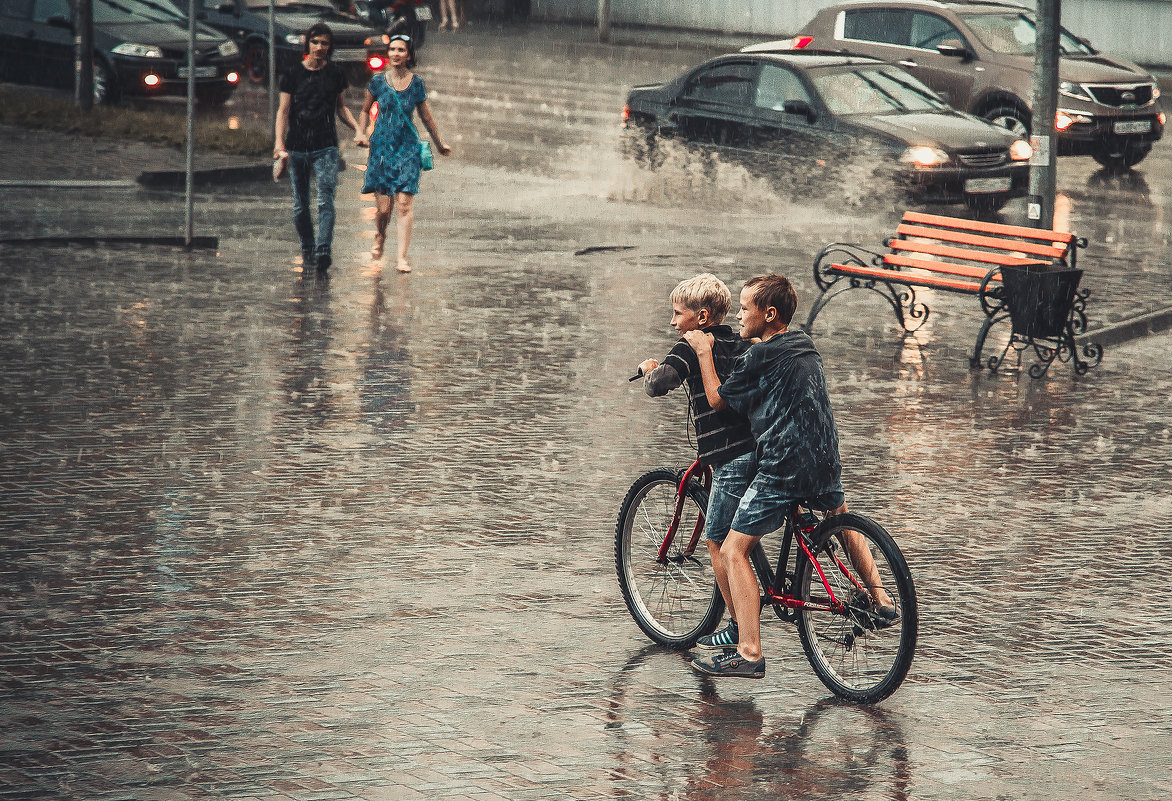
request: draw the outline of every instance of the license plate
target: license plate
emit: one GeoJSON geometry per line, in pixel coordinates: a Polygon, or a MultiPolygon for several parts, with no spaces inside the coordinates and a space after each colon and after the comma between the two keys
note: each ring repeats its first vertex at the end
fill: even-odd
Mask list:
{"type": "Polygon", "coordinates": [[[966,180],[964,186],[964,192],[972,194],[999,192],[1008,191],[1011,187],[1011,178],[1007,176],[1005,177],[975,178],[966,180]]]}
{"type": "Polygon", "coordinates": [[[415,11],[416,19],[422,22],[426,22],[432,20],[432,13],[430,7],[425,5],[417,5],[415,11]]]}
{"type": "Polygon", "coordinates": [[[1138,121],[1123,121],[1114,123],[1113,128],[1113,132],[1117,134],[1139,134],[1151,132],[1151,120],[1140,120],[1138,121]]]}
{"type": "MultiPolygon", "coordinates": [[[[195,67],[195,78],[214,78],[217,73],[216,67],[212,66],[195,67]]],[[[178,78],[187,78],[189,74],[189,68],[185,67],[178,67],[178,78]]]]}
{"type": "Polygon", "coordinates": [[[363,49],[350,48],[335,50],[331,55],[332,60],[339,62],[358,62],[365,61],[367,56],[367,51],[363,49]]]}

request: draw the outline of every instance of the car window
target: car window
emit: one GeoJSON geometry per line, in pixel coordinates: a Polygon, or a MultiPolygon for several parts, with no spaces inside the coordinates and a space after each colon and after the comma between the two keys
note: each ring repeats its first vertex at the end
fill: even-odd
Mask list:
{"type": "Polygon", "coordinates": [[[733,63],[717,65],[701,71],[690,79],[684,89],[682,96],[687,99],[698,101],[720,103],[730,105],[748,105],[752,100],[754,83],[758,65],[750,63],[733,63]]]}
{"type": "Polygon", "coordinates": [[[933,50],[943,41],[951,39],[958,40],[965,44],[965,39],[955,27],[949,21],[938,15],[925,12],[915,12],[912,17],[911,26],[910,43],[912,47],[933,50]]]}
{"type": "Polygon", "coordinates": [[[790,70],[773,64],[762,64],[753,104],[760,108],[778,111],[783,111],[785,101],[801,101],[810,102],[810,96],[797,74],[790,70]]]}
{"type": "Polygon", "coordinates": [[[843,34],[844,38],[849,39],[906,46],[910,43],[910,30],[911,12],[903,9],[858,9],[845,11],[843,34]]]}
{"type": "Polygon", "coordinates": [[[949,107],[935,93],[908,73],[893,67],[883,67],[817,74],[812,76],[815,87],[831,112],[837,115],[902,113],[943,110],[949,107]]]}
{"type": "Polygon", "coordinates": [[[151,0],[93,0],[92,8],[94,21],[100,23],[125,23],[149,21],[171,23],[181,20],[186,23],[186,16],[180,14],[176,8],[168,3],[151,0]]]}
{"type": "Polygon", "coordinates": [[[31,0],[0,0],[0,16],[24,20],[30,18],[31,4],[31,0]]]}
{"type": "MultiPolygon", "coordinates": [[[[1025,55],[1031,55],[1035,53],[1036,29],[1033,20],[1025,14],[1017,13],[1005,14],[972,14],[964,16],[964,21],[983,45],[995,53],[1025,55]]],[[[1077,54],[1088,55],[1094,52],[1066,30],[1062,28],[1059,39],[1059,49],[1062,54],[1069,55],[1077,54]]]]}
{"type": "Polygon", "coordinates": [[[72,11],[68,0],[34,0],[32,12],[32,21],[42,23],[54,18],[61,19],[68,21],[72,19],[72,11]]]}

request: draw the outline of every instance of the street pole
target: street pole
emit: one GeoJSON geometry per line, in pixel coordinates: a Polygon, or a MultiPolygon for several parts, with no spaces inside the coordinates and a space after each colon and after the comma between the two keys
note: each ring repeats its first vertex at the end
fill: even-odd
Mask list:
{"type": "Polygon", "coordinates": [[[274,133],[277,105],[277,91],[275,31],[274,0],[269,0],[268,11],[268,62],[267,69],[268,73],[269,109],[270,124],[269,129],[270,133],[274,133]]]}
{"type": "Polygon", "coordinates": [[[75,101],[80,110],[89,111],[93,105],[93,17],[91,0],[77,0],[75,19],[75,101]]]}
{"type": "Polygon", "coordinates": [[[598,7],[598,36],[599,42],[604,43],[609,42],[610,36],[610,0],[599,0],[598,7]]]}
{"type": "Polygon", "coordinates": [[[1056,188],[1056,142],[1054,138],[1059,78],[1059,37],[1061,10],[1061,0],[1037,0],[1035,71],[1031,143],[1033,150],[1031,162],[1027,215],[1034,228],[1053,229],[1056,188]]]}
{"type": "Polygon", "coordinates": [[[194,139],[195,127],[194,123],[195,79],[195,60],[196,0],[189,0],[189,8],[187,98],[186,182],[185,215],[185,246],[190,249],[193,242],[193,185],[194,163],[194,139]]]}

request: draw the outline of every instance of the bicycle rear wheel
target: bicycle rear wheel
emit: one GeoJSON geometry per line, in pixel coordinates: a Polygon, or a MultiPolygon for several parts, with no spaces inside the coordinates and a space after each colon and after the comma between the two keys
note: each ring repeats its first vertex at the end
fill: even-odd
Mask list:
{"type": "MultiPolygon", "coordinates": [[[[855,702],[875,703],[891,695],[904,681],[913,659],[918,630],[918,608],[912,579],[906,561],[891,535],[879,524],[863,516],[849,513],[825,519],[811,534],[812,553],[836,598],[848,606],[847,614],[810,610],[797,610],[796,621],[802,646],[817,676],[835,695],[855,702]],[[872,557],[883,588],[891,597],[899,616],[892,625],[873,612],[872,599],[857,586],[865,584],[846,552],[843,537],[849,531],[857,532],[872,557]]],[[[829,603],[825,588],[813,564],[802,556],[797,565],[795,595],[804,602],[829,603]]]]}
{"type": "Polygon", "coordinates": [[[675,512],[678,476],[669,469],[649,471],[633,483],[624,499],[616,526],[614,553],[620,588],[630,613],[643,632],[656,643],[679,649],[692,647],[698,638],[713,631],[723,615],[724,603],[716,584],[706,546],[699,542],[695,553],[686,556],[682,550],[689,542],[698,518],[707,505],[707,494],[699,485],[689,485],[677,532],[664,562],[657,561],[658,553],[675,512]]]}

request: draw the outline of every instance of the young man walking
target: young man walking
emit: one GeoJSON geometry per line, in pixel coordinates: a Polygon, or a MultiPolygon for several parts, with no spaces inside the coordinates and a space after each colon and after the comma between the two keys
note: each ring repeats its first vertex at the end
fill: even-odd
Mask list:
{"type": "Polygon", "coordinates": [[[332,262],[332,241],[335,216],[334,202],[339,170],[339,142],[336,130],[337,117],[357,133],[358,123],[343,101],[348,82],[342,70],[330,61],[333,38],[330,28],[325,23],[316,23],[306,33],[304,60],[280,76],[280,94],[275,126],[274,160],[286,159],[293,191],[294,224],[300,239],[304,270],[313,264],[319,274],[325,274],[332,262]],[[316,238],[310,209],[309,186],[311,173],[317,186],[317,229],[316,238]]]}

